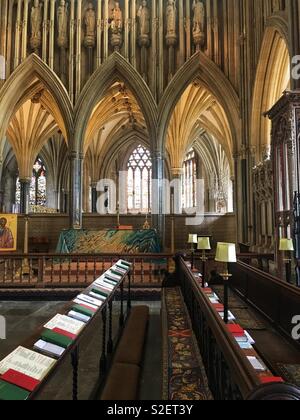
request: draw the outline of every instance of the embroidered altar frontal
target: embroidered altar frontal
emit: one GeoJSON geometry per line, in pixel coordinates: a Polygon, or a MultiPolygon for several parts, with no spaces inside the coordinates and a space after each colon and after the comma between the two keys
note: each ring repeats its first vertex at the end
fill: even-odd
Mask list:
{"type": "Polygon", "coordinates": [[[158,237],[155,230],[104,230],[100,231],[88,230],[74,230],[72,229],[63,231],[60,236],[56,252],[62,254],[72,253],[77,254],[110,253],[160,253],[161,249],[158,237]]]}

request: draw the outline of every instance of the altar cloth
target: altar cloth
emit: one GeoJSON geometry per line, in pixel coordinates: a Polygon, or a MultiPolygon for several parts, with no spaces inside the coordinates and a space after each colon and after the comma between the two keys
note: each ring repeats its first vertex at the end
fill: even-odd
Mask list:
{"type": "Polygon", "coordinates": [[[116,230],[116,229],[96,231],[97,230],[85,230],[87,229],[78,230],[70,229],[61,232],[56,251],[59,254],[78,254],[117,253],[160,253],[161,249],[159,239],[156,231],[152,229],[148,230],[116,230]]]}

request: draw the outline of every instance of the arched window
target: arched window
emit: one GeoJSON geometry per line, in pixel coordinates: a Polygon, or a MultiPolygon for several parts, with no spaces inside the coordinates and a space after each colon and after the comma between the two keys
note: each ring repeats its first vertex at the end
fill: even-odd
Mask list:
{"type": "MultiPolygon", "coordinates": [[[[42,160],[38,157],[34,165],[33,164],[33,169],[30,188],[30,205],[35,206],[46,206],[46,169],[44,164],[42,160]]],[[[20,205],[20,183],[18,177],[16,188],[16,203],[20,205]]]]}
{"type": "Polygon", "coordinates": [[[128,173],[127,178],[128,192],[128,210],[131,212],[135,212],[146,213],[151,211],[151,195],[152,165],[150,151],[141,145],[139,145],[133,152],[130,157],[127,166],[128,173]]]}
{"type": "Polygon", "coordinates": [[[197,206],[196,193],[197,169],[197,162],[196,155],[194,149],[191,149],[186,156],[183,164],[182,187],[182,205],[183,209],[193,208],[197,206]]]}

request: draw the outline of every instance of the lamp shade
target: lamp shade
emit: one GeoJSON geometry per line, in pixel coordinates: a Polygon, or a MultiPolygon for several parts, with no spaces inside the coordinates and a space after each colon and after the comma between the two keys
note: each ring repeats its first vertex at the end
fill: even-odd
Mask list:
{"type": "Polygon", "coordinates": [[[197,245],[198,250],[211,250],[210,239],[207,237],[202,237],[198,239],[198,247],[197,245]]]}
{"type": "Polygon", "coordinates": [[[281,239],[280,241],[280,245],[279,250],[284,252],[286,251],[290,252],[294,251],[294,247],[293,240],[291,239],[281,239]]]}
{"type": "Polygon", "coordinates": [[[189,234],[188,241],[189,244],[196,244],[198,243],[198,239],[197,234],[189,234]]]}
{"type": "Polygon", "coordinates": [[[227,243],[218,243],[217,247],[216,258],[215,256],[215,261],[219,262],[230,263],[236,263],[237,261],[236,250],[236,246],[235,244],[227,243]]]}

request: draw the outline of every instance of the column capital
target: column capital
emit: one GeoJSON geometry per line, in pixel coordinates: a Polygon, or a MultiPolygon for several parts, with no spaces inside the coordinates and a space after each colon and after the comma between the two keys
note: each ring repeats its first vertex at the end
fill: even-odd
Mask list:
{"type": "Polygon", "coordinates": [[[70,160],[74,160],[78,159],[79,160],[83,160],[84,158],[84,154],[82,152],[74,151],[70,151],[69,154],[69,158],[70,160]]]}

